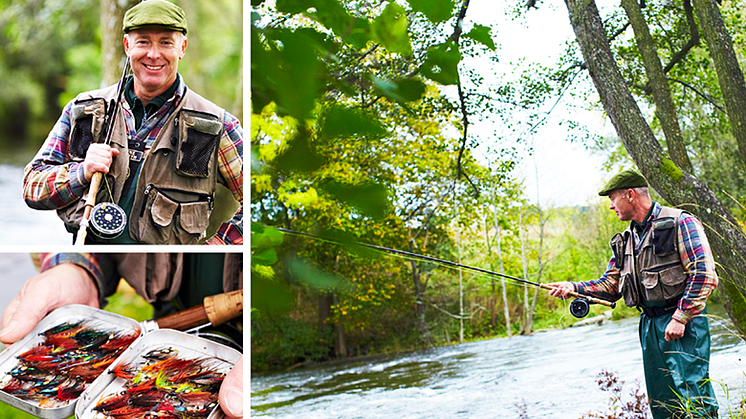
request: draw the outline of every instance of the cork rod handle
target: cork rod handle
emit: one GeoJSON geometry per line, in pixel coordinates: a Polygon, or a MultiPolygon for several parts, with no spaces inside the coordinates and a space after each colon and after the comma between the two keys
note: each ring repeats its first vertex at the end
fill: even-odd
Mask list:
{"type": "Polygon", "coordinates": [[[156,320],[158,327],[162,329],[168,329],[185,330],[210,322],[213,326],[217,326],[241,315],[243,311],[243,290],[237,290],[231,292],[205,297],[203,305],[196,306],[183,311],[156,320]]]}

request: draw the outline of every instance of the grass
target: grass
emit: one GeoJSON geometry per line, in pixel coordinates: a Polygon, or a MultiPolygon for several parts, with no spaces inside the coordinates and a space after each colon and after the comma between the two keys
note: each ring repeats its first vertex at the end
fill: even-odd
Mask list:
{"type": "MultiPolygon", "coordinates": [[[[138,321],[142,321],[152,318],[153,312],[152,306],[139,296],[135,292],[126,282],[121,281],[116,293],[108,298],[109,303],[105,308],[106,311],[122,315],[138,321]]],[[[0,403],[0,418],[5,419],[35,419],[36,417],[24,412],[4,403],[0,403]]]]}

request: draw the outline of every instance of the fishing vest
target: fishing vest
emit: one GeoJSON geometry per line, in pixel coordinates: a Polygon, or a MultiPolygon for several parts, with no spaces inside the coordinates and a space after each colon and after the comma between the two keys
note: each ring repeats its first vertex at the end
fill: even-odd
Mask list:
{"type": "MultiPolygon", "coordinates": [[[[223,122],[224,110],[186,88],[184,96],[169,115],[148,152],[144,152],[129,148],[124,112],[118,112],[114,123],[110,146],[120,151],[119,156],[115,158],[97,193],[96,202],[119,202],[128,172],[130,159],[141,160],[140,174],[135,189],[134,203],[127,223],[130,236],[138,242],[149,244],[195,244],[205,236],[214,202],[214,195],[217,185],[217,161],[218,145],[224,129],[223,122]]],[[[74,162],[82,162],[91,143],[102,143],[105,139],[106,116],[115,105],[117,84],[104,89],[82,93],[74,100],[71,112],[71,126],[68,147],[69,158],[74,162]]],[[[78,229],[84,211],[85,199],[81,199],[71,205],[58,210],[58,215],[69,228],[78,229]]]]}
{"type": "Polygon", "coordinates": [[[636,255],[631,224],[623,233],[616,234],[610,242],[615,258],[616,267],[620,272],[619,289],[627,306],[631,307],[648,306],[674,306],[684,294],[688,277],[684,269],[678,249],[678,235],[679,217],[684,211],[663,206],[656,219],[650,221],[651,228],[643,240],[636,255]]]}
{"type": "Polygon", "coordinates": [[[107,284],[105,288],[115,289],[119,277],[123,277],[147,302],[152,303],[158,300],[169,301],[175,298],[185,288],[191,288],[191,293],[199,296],[196,300],[201,302],[203,296],[243,289],[243,259],[241,253],[228,253],[223,255],[222,269],[212,273],[209,280],[220,282],[209,287],[196,281],[187,281],[185,270],[190,267],[186,259],[191,255],[176,253],[117,253],[110,255],[116,267],[117,275],[112,284],[107,284]]]}

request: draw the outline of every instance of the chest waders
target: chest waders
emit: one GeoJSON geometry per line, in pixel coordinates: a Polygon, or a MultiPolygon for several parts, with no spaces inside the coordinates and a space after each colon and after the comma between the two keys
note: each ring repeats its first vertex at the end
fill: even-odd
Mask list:
{"type": "Polygon", "coordinates": [[[710,339],[708,319],[704,315],[696,316],[686,324],[684,337],[669,342],[665,340],[665,331],[686,288],[688,276],[682,265],[678,247],[679,221],[682,211],[671,208],[663,207],[655,219],[650,221],[651,225],[639,244],[635,244],[631,228],[615,236],[610,244],[614,252],[617,268],[620,272],[620,290],[627,306],[636,307],[642,311],[638,330],[641,344],[646,386],[651,410],[655,419],[666,419],[686,416],[684,412],[693,412],[695,418],[717,418],[718,405],[709,377],[710,339]]]}

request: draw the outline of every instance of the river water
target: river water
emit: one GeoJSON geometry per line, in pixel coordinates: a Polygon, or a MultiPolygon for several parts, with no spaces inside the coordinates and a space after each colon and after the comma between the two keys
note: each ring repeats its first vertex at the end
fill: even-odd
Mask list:
{"type": "MultiPolygon", "coordinates": [[[[630,393],[639,386],[645,392],[641,355],[637,331],[637,317],[597,325],[541,332],[531,335],[469,343],[368,360],[324,364],[283,373],[251,376],[251,417],[312,419],[319,418],[544,418],[574,419],[589,413],[608,412],[610,393],[599,390],[597,380],[602,371],[615,372],[624,383],[623,400],[631,399],[630,393]]],[[[738,406],[739,396],[746,386],[746,344],[729,332],[722,308],[710,307],[711,317],[712,349],[710,372],[720,405],[721,418],[727,417],[728,406],[738,406]],[[729,397],[724,394],[723,387],[729,388],[729,397]]]]}
{"type": "Polygon", "coordinates": [[[55,211],[42,211],[29,208],[23,200],[22,190],[23,168],[6,165],[0,165],[0,232],[2,232],[2,240],[0,246],[27,245],[72,245],[72,235],[66,231],[62,222],[57,216],[55,211]]]}

